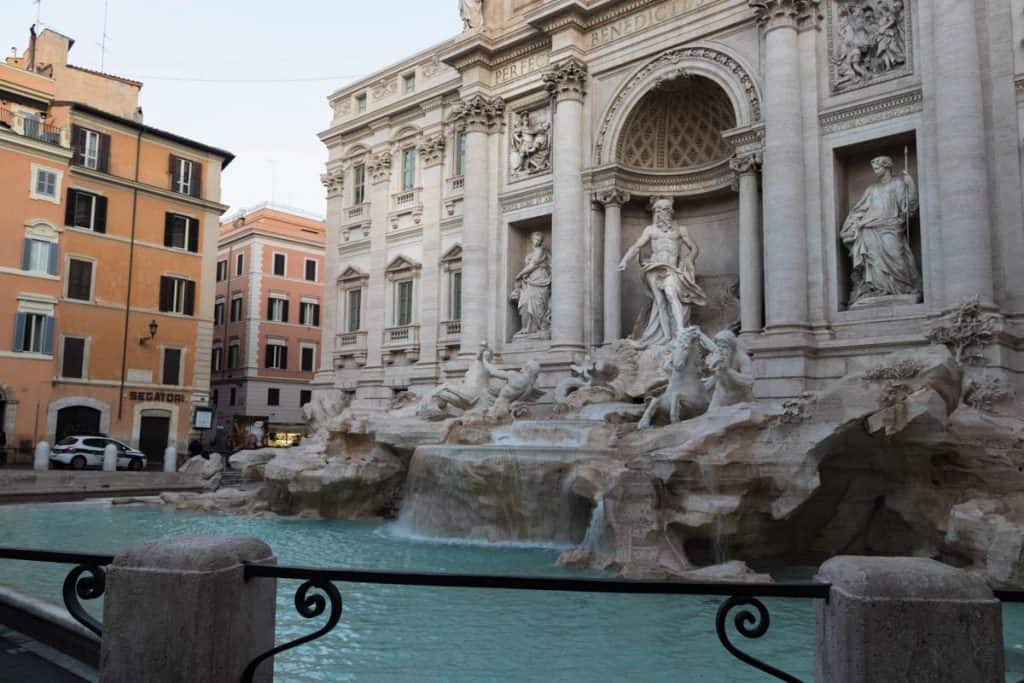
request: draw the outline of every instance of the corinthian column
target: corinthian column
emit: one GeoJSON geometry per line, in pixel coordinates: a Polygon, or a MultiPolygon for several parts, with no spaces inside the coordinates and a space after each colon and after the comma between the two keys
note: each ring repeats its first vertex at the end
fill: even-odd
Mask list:
{"type": "Polygon", "coordinates": [[[762,304],[763,300],[763,251],[761,231],[761,207],[759,187],[759,175],[762,159],[761,153],[756,152],[736,156],[729,164],[736,175],[739,192],[739,269],[741,318],[741,331],[745,333],[759,333],[763,326],[762,304]]]}
{"type": "Polygon", "coordinates": [[[556,65],[542,77],[555,99],[553,175],[552,260],[552,349],[582,350],[584,341],[585,294],[585,264],[583,216],[585,210],[582,180],[582,118],[587,72],[586,65],[573,57],[556,65]]]}
{"type": "Polygon", "coordinates": [[[621,236],[621,206],[631,200],[630,194],[616,189],[597,192],[594,198],[604,206],[604,248],[603,273],[604,323],[604,342],[608,344],[622,338],[621,302],[621,274],[618,267],[622,257],[621,236]]]}
{"type": "Polygon", "coordinates": [[[963,298],[979,295],[982,303],[993,303],[991,234],[982,89],[983,80],[980,65],[975,3],[958,0],[935,0],[931,11],[934,18],[934,33],[942,42],[935,48],[935,103],[938,150],[938,175],[945,296],[944,306],[954,306],[963,298]]]}
{"type": "Polygon", "coordinates": [[[476,355],[481,343],[487,341],[488,317],[488,293],[492,287],[488,265],[488,246],[490,203],[489,136],[500,128],[505,106],[501,98],[489,98],[479,94],[466,98],[456,106],[451,118],[458,130],[464,130],[466,134],[464,168],[462,290],[462,327],[460,355],[476,355]]]}
{"type": "MultiPolygon", "coordinates": [[[[806,327],[808,316],[807,264],[807,243],[804,194],[803,125],[801,106],[800,68],[797,33],[801,21],[816,10],[817,0],[748,0],[765,32],[765,140],[764,215],[767,328],[806,327]]],[[[816,87],[813,82],[806,87],[816,87]]]]}
{"type": "Polygon", "coordinates": [[[338,261],[339,225],[343,209],[345,167],[340,162],[333,162],[328,165],[327,172],[320,177],[327,194],[326,244],[323,274],[323,296],[321,304],[321,330],[320,359],[315,380],[318,383],[333,383],[335,341],[338,331],[337,313],[338,287],[336,280],[338,274],[338,261]]]}

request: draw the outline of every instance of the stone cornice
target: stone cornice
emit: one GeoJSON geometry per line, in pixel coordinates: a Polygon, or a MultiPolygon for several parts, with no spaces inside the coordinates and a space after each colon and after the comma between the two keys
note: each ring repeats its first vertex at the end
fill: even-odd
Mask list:
{"type": "Polygon", "coordinates": [[[631,195],[626,191],[615,188],[603,190],[594,193],[594,200],[606,207],[611,206],[621,206],[627,203],[631,200],[631,195]]]}
{"type": "Polygon", "coordinates": [[[490,98],[480,94],[476,94],[457,103],[449,119],[461,130],[489,133],[494,131],[500,127],[503,121],[505,109],[505,102],[501,97],[490,98]]]}
{"type": "Polygon", "coordinates": [[[429,167],[437,165],[443,162],[445,157],[446,137],[442,134],[437,134],[427,137],[418,144],[417,149],[425,167],[429,167]]]}
{"type": "Polygon", "coordinates": [[[876,122],[920,112],[923,106],[923,91],[919,88],[881,98],[819,113],[819,124],[823,133],[827,134],[858,127],[876,122]]]}
{"type": "Polygon", "coordinates": [[[574,100],[582,100],[586,93],[587,75],[587,64],[575,58],[570,58],[555,65],[543,74],[542,79],[550,93],[556,97],[557,101],[574,100]]]}
{"type": "Polygon", "coordinates": [[[71,175],[138,191],[167,200],[174,201],[207,211],[212,211],[222,215],[230,208],[226,205],[206,199],[199,199],[173,192],[170,190],[142,183],[78,166],[71,166],[71,175]]]}
{"type": "Polygon", "coordinates": [[[729,163],[732,172],[739,176],[759,173],[763,163],[763,153],[754,151],[743,154],[738,154],[731,159],[729,163]]]}

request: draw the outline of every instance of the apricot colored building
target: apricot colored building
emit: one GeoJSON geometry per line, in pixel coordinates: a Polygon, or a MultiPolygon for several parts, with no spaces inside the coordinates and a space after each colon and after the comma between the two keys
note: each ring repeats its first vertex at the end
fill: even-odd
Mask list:
{"type": "Polygon", "coordinates": [[[275,445],[288,445],[305,430],[301,407],[311,399],[309,383],[319,368],[321,333],[321,304],[325,277],[324,266],[325,223],[322,217],[268,203],[246,209],[226,219],[220,229],[214,318],[215,322],[212,357],[213,379],[212,404],[215,409],[215,444],[219,449],[230,445],[219,441],[230,437],[237,446],[258,422],[264,432],[275,445]]]}
{"type": "Polygon", "coordinates": [[[68,54],[75,41],[49,29],[37,35],[33,30],[27,51],[0,64],[0,316],[9,333],[0,335],[0,416],[9,456],[26,458],[40,440],[52,443],[69,434],[105,433],[136,446],[157,459],[168,444],[184,452],[193,430],[194,409],[208,404],[218,222],[226,207],[220,203],[221,171],[234,157],[229,153],[144,124],[138,103],[141,83],[68,64],[68,54]]]}

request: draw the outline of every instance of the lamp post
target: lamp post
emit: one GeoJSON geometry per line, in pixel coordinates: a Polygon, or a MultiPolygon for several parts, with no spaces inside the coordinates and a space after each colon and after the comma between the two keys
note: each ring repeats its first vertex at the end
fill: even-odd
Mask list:
{"type": "Polygon", "coordinates": [[[158,324],[155,319],[150,322],[148,326],[149,332],[149,337],[144,336],[139,338],[140,345],[144,345],[156,336],[158,329],[158,324]]]}

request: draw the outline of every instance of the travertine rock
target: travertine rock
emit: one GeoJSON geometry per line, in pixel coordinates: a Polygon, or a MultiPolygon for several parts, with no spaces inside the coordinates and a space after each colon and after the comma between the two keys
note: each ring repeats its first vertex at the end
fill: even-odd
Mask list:
{"type": "Polygon", "coordinates": [[[262,481],[266,464],[280,453],[280,449],[270,448],[240,451],[230,456],[229,461],[232,468],[241,472],[243,479],[250,481],[262,481]]]}
{"type": "Polygon", "coordinates": [[[206,458],[198,455],[190,458],[179,468],[178,473],[199,477],[211,488],[216,488],[219,484],[223,472],[225,468],[225,463],[224,458],[219,454],[215,453],[206,458]]]}

